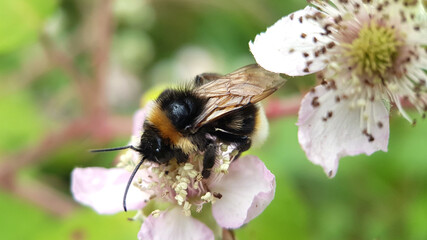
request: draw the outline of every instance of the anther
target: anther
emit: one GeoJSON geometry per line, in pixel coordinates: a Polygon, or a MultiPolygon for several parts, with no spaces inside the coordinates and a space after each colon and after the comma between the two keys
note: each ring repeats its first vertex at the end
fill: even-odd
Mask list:
{"type": "Polygon", "coordinates": [[[316,96],[312,99],[311,105],[314,107],[316,107],[320,106],[320,102],[319,104],[318,99],[320,97],[316,96]]]}
{"type": "Polygon", "coordinates": [[[213,192],[213,196],[216,198],[221,199],[222,198],[222,194],[221,193],[213,192]]]}
{"type": "Polygon", "coordinates": [[[322,47],[322,48],[321,50],[324,55],[326,52],[326,47],[322,47]]]}

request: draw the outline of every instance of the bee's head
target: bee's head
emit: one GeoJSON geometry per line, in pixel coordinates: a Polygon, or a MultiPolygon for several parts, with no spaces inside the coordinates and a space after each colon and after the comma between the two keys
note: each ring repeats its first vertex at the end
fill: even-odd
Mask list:
{"type": "Polygon", "coordinates": [[[153,129],[147,128],[144,132],[141,138],[140,144],[138,148],[140,153],[148,160],[152,162],[162,163],[166,163],[173,157],[173,153],[171,148],[164,141],[158,133],[158,132],[153,129]]]}

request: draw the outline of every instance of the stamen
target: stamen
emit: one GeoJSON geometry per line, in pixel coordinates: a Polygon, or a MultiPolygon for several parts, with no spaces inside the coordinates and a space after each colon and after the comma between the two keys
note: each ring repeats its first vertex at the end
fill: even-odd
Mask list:
{"type": "MultiPolygon", "coordinates": [[[[396,38],[396,33],[395,29],[386,26],[380,25],[374,20],[367,24],[366,24],[360,29],[358,37],[350,44],[342,44],[346,50],[344,55],[350,59],[348,65],[352,66],[356,66],[356,72],[360,75],[365,75],[372,77],[383,78],[387,71],[393,64],[398,52],[398,48],[402,45],[402,42],[396,38]]],[[[373,82],[379,82],[378,80],[373,82]]]]}
{"type": "Polygon", "coordinates": [[[151,213],[152,216],[156,218],[159,217],[159,216],[161,212],[159,209],[157,209],[152,212],[151,213]]]}

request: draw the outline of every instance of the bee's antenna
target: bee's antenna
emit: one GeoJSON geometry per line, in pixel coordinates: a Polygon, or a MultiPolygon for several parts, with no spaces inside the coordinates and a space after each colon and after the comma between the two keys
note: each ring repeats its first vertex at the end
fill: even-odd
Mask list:
{"type": "Polygon", "coordinates": [[[119,147],[103,149],[94,149],[89,151],[92,152],[105,152],[121,150],[125,149],[129,149],[129,148],[138,152],[140,152],[140,149],[133,147],[135,146],[129,145],[127,146],[119,147]]]}
{"type": "Polygon", "coordinates": [[[126,199],[129,188],[132,181],[138,170],[146,158],[144,156],[141,161],[137,164],[132,173],[127,183],[127,185],[124,193],[123,202],[123,207],[125,212],[127,212],[126,203],[126,199]]]}

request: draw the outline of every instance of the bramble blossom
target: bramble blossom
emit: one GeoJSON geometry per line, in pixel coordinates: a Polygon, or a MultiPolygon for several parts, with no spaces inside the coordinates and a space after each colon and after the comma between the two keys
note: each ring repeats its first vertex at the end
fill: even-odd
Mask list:
{"type": "Polygon", "coordinates": [[[263,33],[257,35],[254,41],[249,43],[251,51],[259,65],[268,70],[295,76],[317,73],[317,79],[322,83],[304,96],[299,112],[298,133],[299,141],[307,156],[313,163],[321,165],[329,177],[335,176],[338,166],[339,157],[364,153],[369,155],[379,150],[387,151],[389,132],[389,105],[394,104],[405,118],[412,122],[412,118],[406,113],[402,106],[402,101],[410,102],[424,118],[427,110],[427,76],[425,71],[427,67],[427,18],[425,10],[420,1],[386,0],[338,0],[326,1],[316,0],[310,2],[314,7],[308,6],[281,19],[263,33]]]}
{"type": "MultiPolygon", "coordinates": [[[[192,154],[188,162],[179,164],[172,160],[167,166],[147,161],[142,164],[131,186],[128,196],[128,210],[140,210],[135,218],[144,220],[138,235],[138,239],[175,239],[179,240],[200,239],[213,239],[218,233],[218,227],[211,229],[202,222],[192,216],[196,212],[202,214],[212,214],[218,225],[223,228],[231,229],[238,228],[247,223],[261,213],[273,199],[275,190],[275,177],[256,156],[247,156],[236,159],[237,151],[233,145],[220,144],[218,148],[218,155],[210,177],[204,180],[201,175],[203,154],[199,153],[192,154]],[[162,206],[145,216],[143,208],[151,202],[155,202],[151,206],[162,206]],[[212,212],[207,212],[202,210],[206,203],[212,203],[212,212]]],[[[141,158],[139,154],[131,150],[126,150],[120,157],[120,162],[116,168],[109,169],[99,168],[76,168],[72,174],[72,193],[77,201],[91,207],[101,214],[110,214],[122,211],[122,198],[130,173],[141,158]]],[[[137,147],[142,131],[141,127],[145,117],[145,110],[141,110],[135,114],[134,123],[134,129],[131,144],[137,147]]]]}

